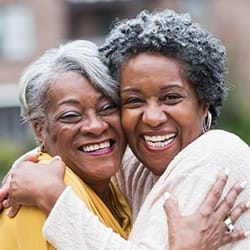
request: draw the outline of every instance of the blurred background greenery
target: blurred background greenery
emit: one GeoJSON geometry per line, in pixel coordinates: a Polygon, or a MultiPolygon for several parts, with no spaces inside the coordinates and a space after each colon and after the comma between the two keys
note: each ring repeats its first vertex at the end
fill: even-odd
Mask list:
{"type": "Polygon", "coordinates": [[[1,147],[0,154],[0,182],[2,179],[8,171],[16,159],[26,152],[35,147],[36,145],[35,141],[30,137],[30,138],[25,141],[21,143],[16,141],[11,142],[9,141],[1,141],[0,144],[0,149],[1,147]]]}
{"type": "Polygon", "coordinates": [[[249,19],[250,1],[242,0],[150,0],[47,0],[40,1],[22,0],[17,1],[1,0],[0,5],[0,181],[15,160],[22,154],[36,145],[33,134],[29,128],[21,123],[18,99],[18,80],[24,68],[48,48],[58,46],[59,43],[75,39],[89,39],[101,45],[115,18],[128,18],[133,17],[143,9],[153,10],[167,8],[173,9],[179,12],[189,12],[192,17],[221,39],[227,50],[229,73],[227,80],[230,86],[230,91],[227,101],[222,109],[220,118],[216,127],[228,130],[240,136],[250,146],[250,107],[249,103],[250,91],[250,30],[249,19]]]}

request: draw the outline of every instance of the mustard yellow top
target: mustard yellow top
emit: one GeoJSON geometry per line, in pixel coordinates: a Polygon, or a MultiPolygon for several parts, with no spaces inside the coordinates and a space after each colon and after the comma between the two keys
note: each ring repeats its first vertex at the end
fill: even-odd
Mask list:
{"type": "MultiPolygon", "coordinates": [[[[11,219],[7,216],[7,210],[4,210],[0,215],[0,249],[7,250],[33,250],[56,249],[45,240],[42,234],[42,228],[47,216],[36,207],[22,206],[15,218],[11,219]]],[[[131,211],[125,199],[116,186],[110,181],[110,188],[112,195],[112,201],[117,212],[122,219],[122,225],[120,225],[105,205],[92,189],[87,185],[75,174],[67,166],[65,174],[65,183],[70,186],[91,211],[98,216],[101,222],[112,229],[126,239],[127,239],[132,226],[131,211]]],[[[39,162],[47,163],[52,158],[47,154],[42,154],[39,158],[39,162]]]]}

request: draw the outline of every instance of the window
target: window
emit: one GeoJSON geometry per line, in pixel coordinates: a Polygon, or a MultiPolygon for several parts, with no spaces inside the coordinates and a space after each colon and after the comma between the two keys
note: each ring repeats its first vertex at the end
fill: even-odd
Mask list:
{"type": "Polygon", "coordinates": [[[32,54],[34,50],[35,44],[34,21],[33,16],[31,12],[26,6],[22,5],[9,5],[4,7],[0,8],[0,57],[6,60],[11,61],[19,61],[24,60],[32,54]]]}
{"type": "Polygon", "coordinates": [[[0,141],[25,141],[29,137],[31,133],[30,129],[27,124],[23,124],[21,120],[20,113],[20,108],[18,107],[6,107],[0,109],[0,118],[1,116],[0,123],[0,141]]]}

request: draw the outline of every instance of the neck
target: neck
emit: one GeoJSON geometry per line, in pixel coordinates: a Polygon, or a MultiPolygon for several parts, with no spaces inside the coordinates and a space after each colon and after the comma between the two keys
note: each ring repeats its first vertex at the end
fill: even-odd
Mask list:
{"type": "Polygon", "coordinates": [[[110,180],[109,180],[105,182],[101,184],[102,183],[94,184],[88,184],[98,196],[103,202],[112,214],[114,217],[118,222],[121,225],[122,222],[121,219],[117,213],[113,206],[112,199],[111,190],[110,192],[109,184],[110,180]]]}
{"type": "Polygon", "coordinates": [[[104,201],[107,201],[109,196],[110,196],[109,184],[110,180],[106,180],[106,181],[99,183],[101,182],[95,183],[87,183],[98,196],[105,204],[107,203],[104,201]]]}

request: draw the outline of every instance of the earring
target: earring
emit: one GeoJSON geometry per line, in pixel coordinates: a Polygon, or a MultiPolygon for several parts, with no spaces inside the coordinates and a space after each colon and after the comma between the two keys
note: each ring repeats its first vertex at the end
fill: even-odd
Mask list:
{"type": "Polygon", "coordinates": [[[42,144],[44,143],[40,144],[38,151],[38,152],[41,157],[42,153],[46,153],[46,150],[44,144],[42,144]]]}
{"type": "Polygon", "coordinates": [[[206,133],[210,128],[212,123],[212,116],[210,111],[208,111],[207,117],[203,120],[202,127],[202,133],[206,133]]]}

